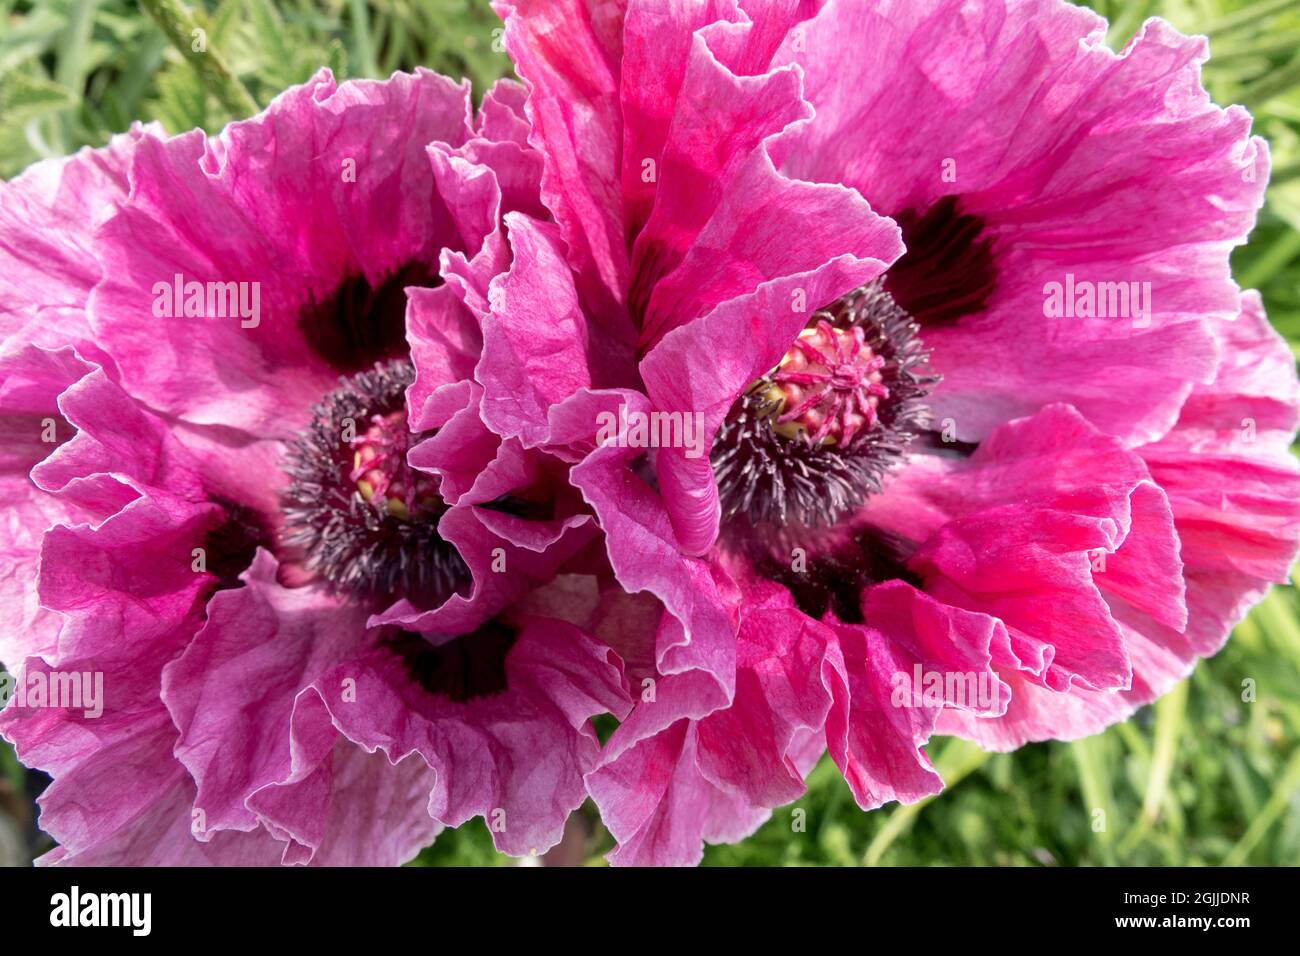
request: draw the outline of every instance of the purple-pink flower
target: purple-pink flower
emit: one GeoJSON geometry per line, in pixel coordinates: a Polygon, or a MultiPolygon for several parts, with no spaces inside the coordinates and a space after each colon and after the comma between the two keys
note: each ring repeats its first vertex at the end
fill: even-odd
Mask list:
{"type": "Polygon", "coordinates": [[[570,589],[547,587],[598,533],[577,496],[542,456],[487,431],[479,421],[473,369],[481,346],[474,309],[503,251],[499,216],[508,209],[543,214],[536,200],[540,162],[527,146],[518,85],[498,84],[474,117],[468,87],[425,72],[337,86],[326,72],[215,138],[134,130],[107,149],[36,168],[5,187],[5,423],[14,440],[4,482],[11,529],[4,540],[6,636],[0,655],[28,683],[33,673],[103,675],[102,714],[27,703],[4,710],[0,725],[24,761],[55,777],[42,799],[41,825],[60,845],[44,862],[111,864],[394,864],[410,858],[444,827],[483,815],[503,852],[540,853],[558,841],[600,749],[589,717],[627,709],[620,659],[602,642],[566,619],[570,589]]]}
{"type": "Polygon", "coordinates": [[[1094,733],[1160,695],[1221,643],[1269,582],[1284,580],[1300,539],[1300,477],[1287,449],[1298,421],[1295,364],[1251,295],[1232,283],[1227,254],[1251,229],[1267,177],[1267,151],[1243,109],[1214,107],[1198,83],[1206,46],[1153,19],[1120,55],[1107,49],[1100,17],[1059,2],[599,4],[501,2],[544,169],[541,190],[557,226],[508,218],[515,260],[495,284],[479,373],[488,425],[529,445],[584,449],[570,475],[597,513],[619,583],[656,599],[664,613],[643,618],[641,672],[655,683],[612,737],[587,784],[617,842],[614,863],[695,863],[705,842],[734,842],[803,791],[804,772],[827,750],[863,808],[928,796],[943,785],[921,749],[932,732],[958,733],[994,750],[1094,733]],[[712,455],[596,438],[589,424],[614,405],[626,415],[700,415],[712,455]]]}

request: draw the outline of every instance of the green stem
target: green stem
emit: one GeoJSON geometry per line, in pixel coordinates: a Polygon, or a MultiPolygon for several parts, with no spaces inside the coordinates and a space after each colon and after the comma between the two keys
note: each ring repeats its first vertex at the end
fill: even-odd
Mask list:
{"type": "MultiPolygon", "coordinates": [[[[933,763],[946,788],[951,788],[984,764],[991,756],[975,745],[959,738],[951,738],[933,763]]],[[[894,811],[868,847],[863,859],[863,866],[876,866],[893,842],[909,828],[920,811],[932,801],[934,797],[927,797],[916,803],[900,806],[894,811]]]]}
{"type": "Polygon", "coordinates": [[[1275,186],[1293,179],[1300,177],[1300,162],[1275,168],[1271,171],[1269,179],[1270,185],[1275,186]]]}
{"type": "Polygon", "coordinates": [[[355,47],[354,51],[363,75],[377,78],[380,74],[375,57],[375,46],[370,32],[368,4],[361,0],[348,0],[349,16],[352,23],[355,47]]]}
{"type": "Polygon", "coordinates": [[[1250,852],[1289,806],[1293,794],[1300,786],[1300,749],[1296,749],[1277,786],[1262,810],[1252,820],[1246,832],[1223,860],[1222,866],[1239,866],[1245,863],[1250,852]]]}
{"type": "Polygon", "coordinates": [[[97,0],[77,0],[72,7],[67,25],[59,44],[57,64],[55,71],[55,81],[70,90],[80,98],[83,93],[86,70],[86,51],[94,21],[97,0]]]}
{"type": "Polygon", "coordinates": [[[1234,31],[1247,26],[1259,26],[1262,19],[1295,6],[1300,0],[1263,0],[1260,2],[1249,5],[1211,22],[1201,31],[1211,37],[1234,31]]]}
{"type": "Polygon", "coordinates": [[[242,83],[230,71],[215,51],[210,49],[194,50],[195,31],[200,28],[191,11],[181,0],[139,0],[141,7],[157,24],[173,45],[198,73],[204,85],[229,112],[238,117],[250,116],[258,111],[257,104],[242,83]]]}
{"type": "Polygon", "coordinates": [[[1240,95],[1241,103],[1252,109],[1256,109],[1264,103],[1278,95],[1300,85],[1300,57],[1265,74],[1258,80],[1247,86],[1240,95]]]}
{"type": "Polygon", "coordinates": [[[1300,232],[1288,230],[1272,243],[1237,279],[1242,289],[1258,289],[1276,273],[1287,266],[1300,251],[1300,232]]]}
{"type": "Polygon", "coordinates": [[[1069,745],[1079,776],[1088,825],[1092,825],[1092,814],[1099,809],[1103,811],[1105,827],[1096,834],[1105,865],[1113,865],[1114,861],[1110,845],[1112,841],[1111,833],[1118,824],[1109,777],[1106,766],[1103,741],[1098,736],[1075,741],[1069,745]]]}
{"type": "Polygon", "coordinates": [[[1142,811],[1119,843],[1116,851],[1122,859],[1149,836],[1160,814],[1169,799],[1168,784],[1184,719],[1190,681],[1185,680],[1174,686],[1168,695],[1156,704],[1155,746],[1153,751],[1140,754],[1149,767],[1142,811]]]}
{"type": "Polygon", "coordinates": [[[1297,41],[1294,35],[1288,35],[1276,40],[1264,40],[1253,38],[1236,42],[1230,41],[1216,42],[1211,45],[1211,58],[1205,67],[1220,71],[1227,63],[1247,59],[1257,59],[1268,56],[1294,53],[1297,41]]]}
{"type": "Polygon", "coordinates": [[[1185,680],[1178,684],[1156,704],[1155,748],[1142,808],[1142,816],[1148,825],[1153,825],[1157,819],[1164,800],[1177,751],[1179,739],[1184,725],[1189,682],[1185,680]]]}

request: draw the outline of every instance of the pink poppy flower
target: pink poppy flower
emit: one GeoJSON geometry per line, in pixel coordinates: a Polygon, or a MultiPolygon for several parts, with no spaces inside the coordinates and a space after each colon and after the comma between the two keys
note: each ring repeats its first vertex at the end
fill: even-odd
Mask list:
{"type": "Polygon", "coordinates": [[[54,776],[42,799],[41,825],[60,845],[42,862],[92,864],[395,864],[410,858],[444,827],[484,815],[500,850],[519,855],[556,844],[599,756],[592,715],[627,712],[621,663],[608,646],[567,618],[570,586],[550,586],[559,572],[592,565],[580,556],[597,531],[576,494],[545,456],[488,432],[476,414],[481,390],[471,377],[481,345],[476,308],[508,251],[499,227],[502,212],[545,214],[536,201],[541,160],[528,149],[519,86],[502,82],[473,116],[468,87],[425,71],[337,86],[326,71],[213,138],[138,130],[104,150],[36,169],[5,186],[0,252],[6,263],[3,419],[10,442],[2,486],[11,510],[0,564],[7,619],[0,654],[26,690],[87,674],[103,689],[93,701],[26,695],[0,717],[22,760],[54,776]]]}
{"type": "Polygon", "coordinates": [[[943,786],[922,748],[932,732],[960,733],[994,750],[1094,733],[1155,698],[1215,649],[1271,581],[1283,580],[1300,542],[1300,478],[1288,451],[1299,407],[1294,362],[1251,296],[1232,283],[1227,254],[1250,232],[1268,174],[1267,150],[1242,108],[1218,109],[1198,83],[1206,46],[1153,19],[1119,55],[1106,48],[1102,18],[1055,0],[881,3],[502,2],[507,47],[529,91],[530,141],[543,153],[542,195],[556,225],[508,216],[514,261],[492,284],[479,371],[485,420],[498,434],[573,457],[572,478],[598,516],[615,575],[638,603],[620,647],[639,700],[587,781],[625,863],[696,863],[704,842],[736,841],[801,792],[805,771],[828,750],[863,809],[922,798],[943,786]],[[651,428],[601,433],[598,422],[635,420],[651,428]],[[705,455],[683,439],[697,414],[705,455]]]}

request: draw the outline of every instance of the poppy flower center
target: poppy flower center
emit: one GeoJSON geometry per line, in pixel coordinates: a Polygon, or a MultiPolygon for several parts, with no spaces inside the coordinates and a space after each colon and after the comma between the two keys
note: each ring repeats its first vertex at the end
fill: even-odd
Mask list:
{"type": "Polygon", "coordinates": [[[366,431],[348,443],[353,450],[353,467],[348,475],[365,501],[377,509],[405,520],[422,513],[437,514],[442,503],[437,495],[436,485],[431,476],[413,469],[406,460],[412,437],[407,427],[405,409],[400,409],[386,415],[374,414],[366,431]]]}
{"type": "Polygon", "coordinates": [[[827,442],[850,446],[860,430],[874,428],[880,420],[877,411],[881,399],[889,398],[889,388],[882,383],[882,370],[887,362],[867,345],[863,327],[835,328],[825,319],[820,319],[814,328],[804,330],[770,378],[769,395],[782,406],[773,429],[790,439],[805,435],[813,443],[827,442]]]}
{"type": "Polygon", "coordinates": [[[918,337],[918,326],[877,280],[844,296],[815,314],[778,365],[755,383],[735,403],[715,440],[711,456],[725,520],[751,525],[822,527],[833,525],[878,489],[885,475],[900,462],[911,439],[926,427],[929,415],[923,400],[938,379],[925,368],[928,355],[918,337]]]}
{"type": "Polygon", "coordinates": [[[313,423],[289,445],[285,466],[291,480],[282,505],[286,523],[285,544],[299,556],[304,567],[341,593],[360,598],[406,599],[428,607],[442,602],[468,579],[468,571],[457,551],[437,533],[437,523],[445,509],[434,478],[409,466],[407,451],[426,435],[410,433],[403,396],[415,373],[409,360],[393,360],[345,379],[313,409],[313,423]]]}

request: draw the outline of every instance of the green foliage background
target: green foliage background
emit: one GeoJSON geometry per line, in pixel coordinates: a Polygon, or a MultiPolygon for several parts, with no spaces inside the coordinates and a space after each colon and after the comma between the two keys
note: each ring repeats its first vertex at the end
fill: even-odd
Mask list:
{"type": "MultiPolygon", "coordinates": [[[[862,814],[829,761],[813,770],[807,794],[740,845],[708,848],[706,865],[1144,865],[1294,864],[1300,860],[1300,630],[1295,587],[1280,587],[1240,626],[1227,648],[1161,701],[1101,735],[1077,743],[1033,745],[1009,755],[989,755],[962,741],[936,738],[930,750],[949,788],[936,800],[862,814]],[[1243,702],[1243,680],[1255,681],[1257,700],[1243,702]],[[1105,829],[1094,831],[1096,809],[1104,810],[1105,829]]],[[[376,76],[421,65],[473,80],[477,92],[511,68],[505,55],[492,49],[499,22],[483,0],[209,0],[190,7],[225,78],[202,77],[143,9],[157,0],[0,0],[0,175],[10,177],[35,160],[102,143],[133,120],[157,120],[173,133],[197,126],[213,131],[284,89],[328,64],[339,77],[376,76]]],[[[1241,286],[1261,289],[1272,321],[1298,347],[1300,331],[1300,0],[1096,0],[1092,5],[1111,20],[1110,41],[1121,48],[1147,16],[1163,15],[1184,32],[1209,34],[1213,56],[1203,76],[1216,102],[1246,104],[1273,150],[1274,171],[1264,212],[1249,244],[1236,251],[1233,268],[1241,286]]],[[[480,821],[443,835],[415,865],[504,865],[480,821]]],[[[592,866],[612,844],[589,806],[584,811],[592,866]]],[[[25,781],[10,749],[0,747],[0,784],[20,793],[25,781]]]]}

